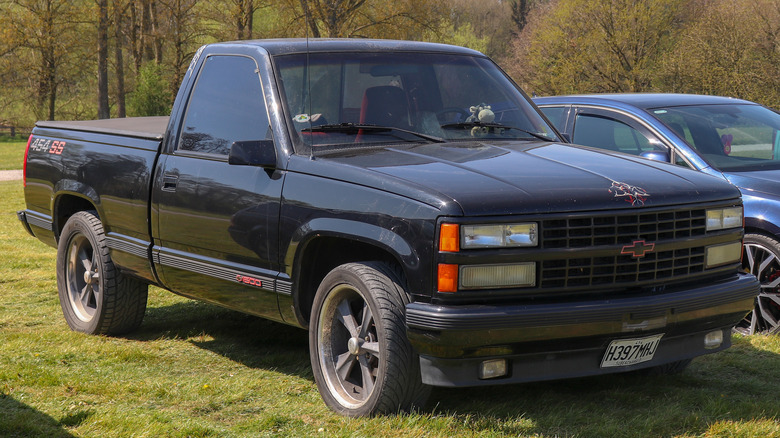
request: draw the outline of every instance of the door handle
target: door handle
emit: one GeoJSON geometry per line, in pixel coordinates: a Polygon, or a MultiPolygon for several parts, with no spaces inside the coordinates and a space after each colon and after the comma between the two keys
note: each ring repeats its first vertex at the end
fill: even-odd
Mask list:
{"type": "Polygon", "coordinates": [[[166,174],[163,178],[163,183],[162,190],[164,191],[175,192],[178,181],[178,175],[166,174]]]}

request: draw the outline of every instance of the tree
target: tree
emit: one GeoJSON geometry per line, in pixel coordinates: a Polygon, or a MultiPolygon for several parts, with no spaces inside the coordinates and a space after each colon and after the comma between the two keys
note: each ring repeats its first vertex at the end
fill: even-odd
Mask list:
{"type": "Polygon", "coordinates": [[[280,0],[278,5],[294,23],[300,23],[310,36],[315,38],[322,37],[334,38],[345,37],[404,38],[412,35],[422,36],[422,30],[435,28],[438,21],[445,10],[445,0],[397,0],[390,2],[379,0],[280,0]]]}
{"type": "MultiPolygon", "coordinates": [[[[168,26],[164,28],[159,28],[160,35],[165,35],[166,40],[171,46],[172,54],[172,60],[166,63],[171,72],[171,79],[169,85],[170,94],[174,97],[183,78],[192,57],[202,41],[205,33],[201,24],[201,17],[197,8],[198,0],[157,0],[159,14],[168,26]]],[[[158,65],[162,65],[162,50],[159,56],[158,65]]]]}
{"type": "Polygon", "coordinates": [[[531,10],[532,0],[513,0],[510,2],[511,14],[511,18],[515,26],[514,32],[516,36],[526,27],[528,16],[531,10]]]}
{"type": "Polygon", "coordinates": [[[152,116],[169,115],[171,106],[171,95],[162,74],[162,67],[153,62],[148,62],[142,66],[137,82],[136,90],[130,94],[128,102],[131,116],[152,116]]]}
{"type": "Polygon", "coordinates": [[[675,41],[672,29],[680,28],[689,0],[569,0],[552,2],[536,9],[530,18],[515,52],[516,57],[512,70],[526,86],[539,93],[554,94],[581,92],[637,92],[658,89],[657,67],[663,54],[673,46],[675,41]]]}
{"type": "Polygon", "coordinates": [[[113,7],[115,46],[114,58],[115,62],[115,73],[117,88],[116,96],[117,104],[117,117],[122,118],[126,116],[126,99],[125,76],[124,49],[126,42],[124,30],[124,18],[130,3],[126,3],[122,0],[114,0],[113,7]]]}
{"type": "Polygon", "coordinates": [[[662,71],[668,91],[723,95],[756,101],[776,108],[780,107],[780,0],[751,0],[740,2],[719,0],[699,6],[698,12],[690,24],[683,32],[679,45],[665,58],[662,71]]]}
{"type": "Polygon", "coordinates": [[[75,61],[84,55],[83,41],[79,34],[83,31],[84,18],[83,3],[69,0],[10,0],[2,3],[3,10],[0,16],[0,25],[13,41],[9,44],[14,48],[15,61],[14,67],[27,73],[32,86],[34,103],[31,107],[37,119],[55,120],[59,87],[70,80],[77,77],[84,67],[75,61]]]}
{"type": "Polygon", "coordinates": [[[206,12],[205,17],[214,24],[209,32],[217,41],[254,39],[255,35],[255,14],[258,10],[269,7],[269,2],[260,0],[220,0],[206,3],[206,12]]]}
{"type": "Polygon", "coordinates": [[[98,28],[97,49],[98,60],[97,64],[98,76],[97,95],[98,99],[98,119],[104,119],[109,118],[110,114],[108,92],[108,28],[109,24],[108,15],[108,0],[97,0],[98,14],[98,28]]]}

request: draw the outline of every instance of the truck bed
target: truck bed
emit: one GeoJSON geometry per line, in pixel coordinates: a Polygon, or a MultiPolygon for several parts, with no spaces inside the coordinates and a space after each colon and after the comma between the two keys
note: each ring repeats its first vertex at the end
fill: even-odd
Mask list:
{"type": "Polygon", "coordinates": [[[37,122],[36,126],[44,128],[48,128],[106,134],[137,138],[162,141],[168,124],[169,116],[155,116],[153,117],[138,117],[81,121],[41,121],[37,122]]]}

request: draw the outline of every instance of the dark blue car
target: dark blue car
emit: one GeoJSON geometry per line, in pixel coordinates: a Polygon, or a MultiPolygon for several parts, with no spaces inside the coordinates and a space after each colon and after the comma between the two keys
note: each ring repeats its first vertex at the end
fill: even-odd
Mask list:
{"type": "Polygon", "coordinates": [[[605,94],[594,95],[544,97],[533,99],[542,111],[572,143],[641,156],[695,169],[727,180],[739,188],[743,195],[746,234],[744,241],[743,265],[761,281],[761,291],[754,310],[736,329],[744,334],[780,332],[780,186],[780,113],[753,102],[725,97],[675,94],[605,94]]]}

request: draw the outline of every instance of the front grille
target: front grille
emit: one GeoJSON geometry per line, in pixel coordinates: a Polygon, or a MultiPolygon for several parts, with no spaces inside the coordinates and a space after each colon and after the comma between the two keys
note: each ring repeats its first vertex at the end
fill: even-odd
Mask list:
{"type": "Polygon", "coordinates": [[[559,260],[549,260],[541,263],[540,288],[549,288],[593,286],[607,286],[659,280],[666,280],[702,272],[704,268],[704,246],[686,249],[649,253],[645,257],[634,259],[629,255],[611,256],[613,257],[574,258],[559,260]]]}
{"type": "Polygon", "coordinates": [[[668,281],[704,271],[704,246],[694,237],[706,235],[706,209],[695,209],[638,213],[634,212],[555,219],[541,220],[541,246],[546,249],[582,249],[571,253],[565,253],[567,258],[540,261],[539,288],[554,288],[627,286],[658,281],[668,281]],[[630,254],[621,254],[621,246],[631,244],[639,240],[657,245],[664,242],[690,240],[691,247],[664,251],[649,252],[642,257],[634,257],[630,254]],[[590,257],[588,249],[595,249],[613,246],[615,255],[590,257]]]}
{"type": "Polygon", "coordinates": [[[627,244],[639,239],[654,242],[665,240],[680,239],[705,235],[706,209],[697,209],[646,213],[616,214],[610,215],[544,220],[541,224],[543,248],[582,248],[605,245],[627,244]]]}

